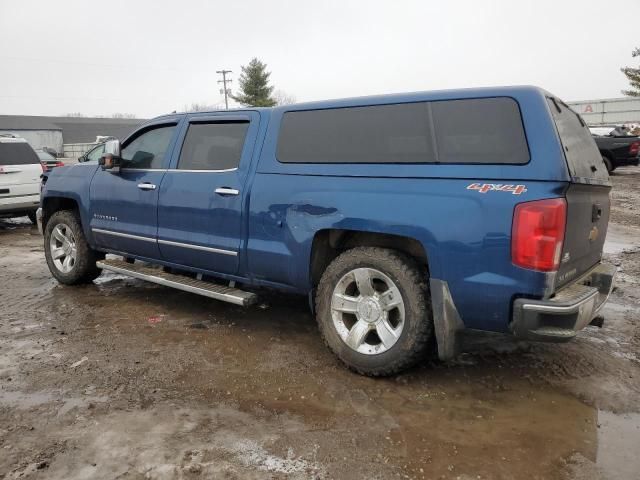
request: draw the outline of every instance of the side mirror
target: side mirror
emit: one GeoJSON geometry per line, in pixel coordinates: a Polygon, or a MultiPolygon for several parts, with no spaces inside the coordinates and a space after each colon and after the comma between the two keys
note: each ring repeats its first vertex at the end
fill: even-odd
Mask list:
{"type": "Polygon", "coordinates": [[[101,166],[102,170],[108,170],[112,173],[119,173],[120,169],[120,161],[121,161],[120,157],[115,156],[110,153],[106,153],[101,157],[99,158],[98,163],[101,166]]]}
{"type": "Polygon", "coordinates": [[[103,156],[98,160],[98,164],[100,165],[103,170],[108,170],[112,173],[119,173],[120,169],[121,160],[120,155],[120,144],[119,140],[110,140],[105,143],[105,147],[103,156]]]}
{"type": "Polygon", "coordinates": [[[86,162],[87,158],[83,155],[78,158],[78,162],[81,163],[82,163],[86,162]]]}

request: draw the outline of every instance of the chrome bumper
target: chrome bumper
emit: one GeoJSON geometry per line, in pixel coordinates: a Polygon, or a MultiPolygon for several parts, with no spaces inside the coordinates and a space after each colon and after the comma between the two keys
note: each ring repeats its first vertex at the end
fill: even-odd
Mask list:
{"type": "Polygon", "coordinates": [[[536,300],[521,298],[515,300],[513,306],[513,318],[510,328],[515,336],[531,340],[558,342],[567,341],[575,337],[576,333],[593,321],[607,300],[614,286],[616,270],[615,266],[599,264],[574,283],[560,290],[553,298],[546,300],[536,300]]]}
{"type": "Polygon", "coordinates": [[[40,234],[43,234],[43,223],[42,225],[43,218],[43,214],[42,209],[40,206],[36,211],[37,227],[40,234]]]}

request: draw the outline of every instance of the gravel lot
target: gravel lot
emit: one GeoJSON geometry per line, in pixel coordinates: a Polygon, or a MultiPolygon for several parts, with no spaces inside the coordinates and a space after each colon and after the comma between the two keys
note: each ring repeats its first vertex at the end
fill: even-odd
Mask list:
{"type": "Polygon", "coordinates": [[[566,479],[638,479],[640,461],[640,168],[628,167],[614,174],[612,222],[606,247],[606,259],[619,267],[618,287],[606,307],[604,328],[587,327],[573,343],[558,345],[523,343],[498,335],[469,336],[464,353],[454,363],[430,363],[392,379],[369,379],[347,372],[323,346],[304,299],[278,295],[265,297],[265,305],[245,309],[108,273],[86,287],[63,287],[51,278],[44,261],[42,236],[24,219],[0,221],[0,475],[5,478],[99,479],[292,478],[339,478],[566,479]]]}

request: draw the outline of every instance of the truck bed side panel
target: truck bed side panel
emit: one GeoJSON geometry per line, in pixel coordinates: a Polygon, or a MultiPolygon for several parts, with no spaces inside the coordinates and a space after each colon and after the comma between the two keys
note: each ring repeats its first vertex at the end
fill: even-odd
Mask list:
{"type": "MultiPolygon", "coordinates": [[[[526,182],[526,192],[517,195],[507,191],[482,192],[466,188],[473,183],[488,183],[485,179],[466,180],[446,179],[404,179],[400,181],[382,178],[367,178],[262,174],[256,174],[252,190],[249,216],[248,267],[255,279],[283,283],[305,293],[311,288],[309,265],[313,238],[316,233],[325,229],[344,229],[400,235],[418,240],[427,252],[431,276],[448,282],[453,298],[467,327],[506,332],[509,320],[511,301],[515,295],[540,296],[544,294],[546,278],[544,274],[512,266],[510,248],[513,209],[516,203],[544,198],[562,196],[567,184],[561,182],[526,182]]],[[[503,180],[503,184],[520,183],[503,180]]]]}

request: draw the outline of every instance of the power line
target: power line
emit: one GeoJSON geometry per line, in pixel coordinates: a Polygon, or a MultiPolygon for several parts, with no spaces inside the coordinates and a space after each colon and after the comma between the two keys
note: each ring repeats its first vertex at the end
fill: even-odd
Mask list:
{"type": "Polygon", "coordinates": [[[222,80],[218,80],[217,84],[218,83],[222,83],[223,84],[223,88],[225,103],[225,109],[229,110],[228,109],[228,94],[230,93],[230,89],[227,89],[227,82],[230,83],[233,81],[231,79],[227,79],[226,75],[233,72],[230,70],[223,70],[225,69],[218,71],[215,72],[222,75],[222,80]]]}

